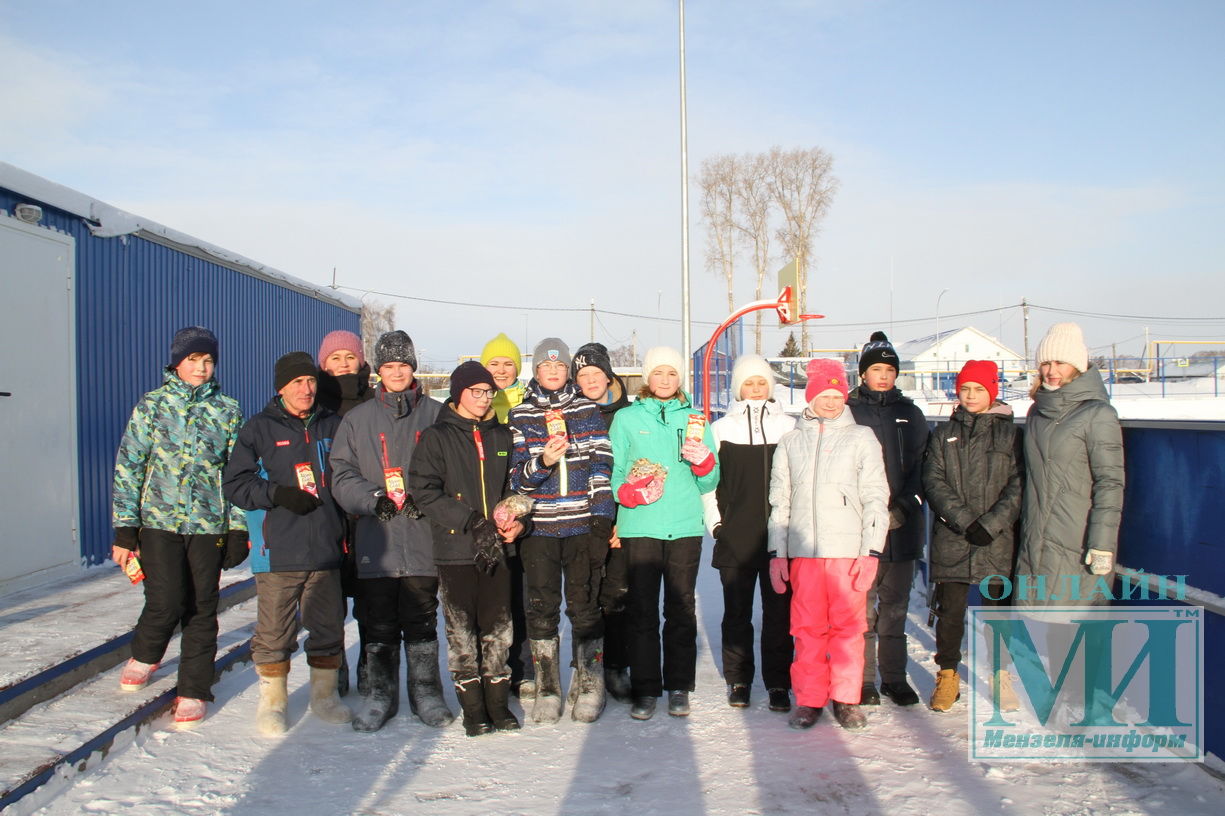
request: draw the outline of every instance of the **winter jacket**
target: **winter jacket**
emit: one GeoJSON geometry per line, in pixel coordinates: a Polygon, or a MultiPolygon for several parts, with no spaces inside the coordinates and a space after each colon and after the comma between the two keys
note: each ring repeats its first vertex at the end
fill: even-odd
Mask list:
{"type": "Polygon", "coordinates": [[[533,497],[535,503],[531,518],[534,525],[533,535],[559,538],[588,533],[592,515],[614,518],[614,504],[609,485],[612,455],[606,426],[599,408],[583,396],[575,384],[570,382],[557,391],[546,391],[533,378],[522,403],[511,410],[509,420],[513,441],[510,481],[512,490],[533,497]],[[569,444],[563,459],[550,467],[544,465],[541,455],[548,438],[545,421],[545,411],[562,410],[569,444]]]}
{"type": "Polygon", "coordinates": [[[872,428],[883,449],[885,466],[890,490],[889,510],[899,509],[906,517],[901,526],[889,532],[881,561],[904,561],[917,559],[921,555],[924,537],[922,463],[929,433],[927,421],[920,409],[897,388],[882,392],[871,391],[864,383],[850,393],[848,404],[857,423],[872,428]]]}
{"type": "Polygon", "coordinates": [[[432,538],[428,522],[398,514],[387,522],[381,522],[374,515],[377,498],[385,493],[385,469],[400,468],[406,487],[411,477],[410,463],[420,435],[436,421],[442,404],[425,395],[416,381],[413,386],[403,392],[389,393],[381,386],[376,389],[374,398],[350,410],[340,424],[331,453],[331,462],[334,473],[333,493],[343,509],[357,518],[354,534],[359,578],[435,576],[432,538]]]}
{"type": "Polygon", "coordinates": [[[370,366],[364,362],[357,373],[335,376],[320,370],[317,376],[318,389],[317,396],[317,404],[326,408],[343,418],[350,409],[373,398],[376,391],[369,386],[370,374],[370,366]]]}
{"type": "Polygon", "coordinates": [[[229,530],[246,530],[245,515],[225,498],[222,487],[223,470],[242,426],[242,413],[236,400],[222,394],[215,379],[195,388],[186,383],[173,372],[166,372],[162,386],[145,394],[133,410],[117,452],[113,481],[112,524],[116,527],[146,528],[185,535],[221,534],[229,530]]]}
{"type": "Polygon", "coordinates": [[[1015,530],[1020,511],[1024,477],[1021,434],[1014,423],[1011,406],[998,402],[983,414],[973,414],[958,406],[948,421],[931,432],[923,468],[923,483],[926,497],[935,516],[930,559],[932,580],[976,584],[990,575],[1011,576],[1016,549],[1015,530]],[[973,546],[964,536],[965,531],[975,520],[995,537],[988,546],[973,546]]]}
{"type": "Polygon", "coordinates": [[[287,572],[335,569],[340,566],[345,531],[343,518],[332,496],[333,475],[329,466],[328,453],[340,422],[340,418],[326,408],[318,407],[305,419],[291,415],[284,408],[280,397],[273,397],[264,409],[243,426],[225,472],[224,488],[226,497],[236,505],[248,511],[253,572],[287,572]],[[321,505],[304,516],[274,504],[274,492],[278,486],[300,487],[296,467],[300,464],[309,464],[321,505]]]}
{"type": "Polygon", "coordinates": [[[521,403],[525,397],[526,388],[522,382],[516,380],[512,385],[505,389],[500,390],[495,394],[492,404],[492,408],[495,412],[499,421],[507,424],[510,411],[521,403]]]}
{"type": "MultiPolygon", "coordinates": [[[[1121,427],[1096,366],[1091,365],[1085,373],[1056,390],[1038,389],[1027,417],[1024,448],[1027,479],[1024,491],[1022,541],[1018,556],[1017,574],[1047,576],[1047,598],[1028,603],[1064,605],[1088,602],[1096,581],[1083,562],[1089,549],[1116,552],[1124,490],[1124,462],[1121,427]],[[1079,599],[1070,597],[1062,585],[1061,575],[1081,577],[1079,599]]],[[[1014,602],[1023,603],[1025,599],[1017,595],[1014,602]]],[[[1093,600],[1101,602],[1100,592],[1093,600]]]]}
{"type": "Polygon", "coordinates": [[[668,469],[661,498],[650,504],[620,508],[618,516],[618,535],[622,538],[644,537],[665,540],[702,536],[704,508],[701,495],[715,490],[720,477],[715,440],[709,424],[704,428],[703,441],[716,457],[714,468],[702,477],[695,476],[689,464],[680,456],[689,415],[696,412],[687,396],[682,393],[664,402],[651,397],[641,397],[617,414],[611,432],[614,457],[612,484],[615,493],[627,480],[627,475],[636,460],[645,458],[668,469]]]}
{"type": "Polygon", "coordinates": [[[768,549],[773,557],[854,558],[882,550],[889,521],[888,506],[889,490],[880,446],[870,429],[857,425],[850,411],[844,409],[836,419],[822,419],[805,412],[794,430],[781,437],[772,466],[769,498],[772,509],[768,531],[768,549]]]}
{"type": "Polygon", "coordinates": [[[490,518],[496,504],[510,493],[508,477],[512,445],[510,429],[498,422],[495,412],[480,421],[462,417],[449,402],[441,410],[435,424],[423,432],[414,453],[410,469],[409,490],[432,528],[434,561],[439,565],[473,563],[476,550],[470,526],[479,518],[490,518]]]}
{"type": "Polygon", "coordinates": [[[772,464],[779,438],[796,427],[796,418],[785,413],[777,401],[771,399],[762,401],[735,400],[726,415],[712,424],[711,428],[717,449],[721,472],[717,490],[703,495],[706,527],[715,540],[712,564],[716,568],[759,564],[767,558],[767,527],[770,514],[769,487],[772,464]]]}

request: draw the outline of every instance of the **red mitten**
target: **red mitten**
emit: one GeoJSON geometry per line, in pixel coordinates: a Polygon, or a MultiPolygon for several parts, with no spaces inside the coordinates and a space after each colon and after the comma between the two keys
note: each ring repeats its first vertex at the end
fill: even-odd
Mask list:
{"type": "Polygon", "coordinates": [[[655,502],[662,496],[663,488],[663,481],[654,476],[646,476],[636,480],[625,482],[618,491],[618,501],[623,507],[632,508],[655,502]]]}

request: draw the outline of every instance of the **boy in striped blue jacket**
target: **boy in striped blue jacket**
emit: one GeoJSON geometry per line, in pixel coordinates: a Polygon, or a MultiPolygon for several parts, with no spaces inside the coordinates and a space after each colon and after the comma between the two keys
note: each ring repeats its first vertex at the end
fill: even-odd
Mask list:
{"type": "Polygon", "coordinates": [[[615,507],[610,485],[612,455],[607,429],[598,406],[584,397],[569,375],[571,357],[567,345],[557,338],[547,338],[537,345],[533,355],[534,374],[522,403],[511,410],[509,420],[513,441],[510,478],[512,490],[533,497],[533,533],[520,544],[526,584],[528,631],[537,681],[536,696],[531,715],[535,722],[555,722],[562,714],[558,630],[564,578],[566,613],[571,622],[577,673],[571,687],[572,719],[590,723],[598,718],[606,702],[602,667],[603,621],[598,601],[602,569],[611,537],[615,507]]]}

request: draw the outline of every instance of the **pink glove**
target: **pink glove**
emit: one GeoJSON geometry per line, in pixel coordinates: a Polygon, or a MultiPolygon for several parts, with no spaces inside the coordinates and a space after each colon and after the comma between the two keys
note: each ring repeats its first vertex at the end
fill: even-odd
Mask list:
{"type": "Polygon", "coordinates": [[[696,469],[704,469],[707,473],[711,468],[707,463],[713,459],[713,454],[707,446],[700,441],[689,439],[682,444],[681,454],[683,459],[696,469]]]}
{"type": "Polygon", "coordinates": [[[661,497],[663,492],[663,481],[655,476],[646,476],[637,480],[625,482],[618,491],[618,502],[627,509],[653,503],[661,497]]]}
{"type": "Polygon", "coordinates": [[[502,503],[494,507],[493,519],[498,528],[504,530],[510,526],[515,521],[515,517],[512,511],[502,503]]]}
{"type": "Polygon", "coordinates": [[[860,556],[855,559],[850,570],[850,576],[852,580],[852,590],[858,592],[865,592],[870,589],[877,573],[879,560],[873,556],[860,556]]]}
{"type": "Polygon", "coordinates": [[[772,557],[769,563],[769,575],[772,587],[777,594],[785,594],[787,590],[787,583],[789,579],[788,559],[781,557],[772,557]]]}

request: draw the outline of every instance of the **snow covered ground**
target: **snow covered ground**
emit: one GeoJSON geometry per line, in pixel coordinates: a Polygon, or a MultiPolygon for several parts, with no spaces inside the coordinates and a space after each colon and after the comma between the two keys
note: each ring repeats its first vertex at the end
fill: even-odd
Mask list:
{"type": "MultiPolygon", "coordinates": [[[[175,732],[163,717],[93,768],[15,805],[11,812],[27,814],[36,798],[43,814],[433,814],[437,816],[496,813],[500,816],[566,814],[942,814],[1220,814],[1225,784],[1194,764],[985,764],[967,761],[965,698],[949,714],[936,714],[920,706],[902,710],[887,702],[869,711],[869,728],[861,733],[845,733],[827,715],[808,733],[788,730],[785,716],[766,710],[764,689],[755,686],[753,707],[740,711],[726,706],[718,656],[721,597],[717,572],[705,565],[699,576],[699,668],[692,717],[678,720],[662,712],[646,723],[630,720],[627,705],[612,703],[596,724],[525,725],[523,732],[467,738],[458,722],[443,730],[429,729],[403,710],[383,731],[370,735],[323,723],[309,716],[306,660],[298,654],[290,676],[291,731],[284,739],[264,739],[255,734],[256,679],[249,665],[231,671],[219,682],[209,719],[195,731],[175,732]]],[[[933,687],[932,640],[920,591],[915,590],[909,623],[912,680],[925,700],[933,687]]],[[[254,600],[226,614],[254,616],[254,600]]],[[[98,683],[103,695],[115,688],[117,674],[98,683]]]]}

